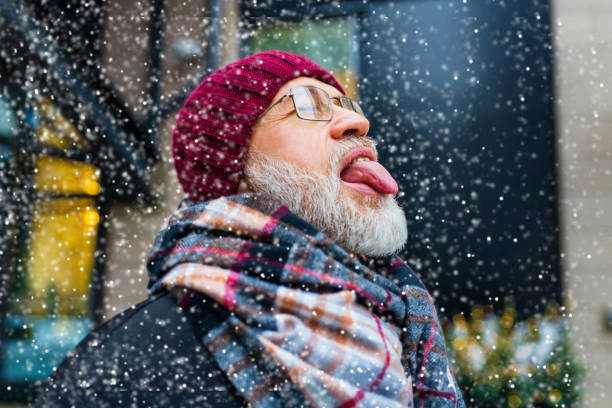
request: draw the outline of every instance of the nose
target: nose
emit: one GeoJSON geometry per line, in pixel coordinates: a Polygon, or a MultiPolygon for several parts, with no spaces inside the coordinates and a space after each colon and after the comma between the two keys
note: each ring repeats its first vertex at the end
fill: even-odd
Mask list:
{"type": "Polygon", "coordinates": [[[338,106],[334,106],[333,115],[330,125],[331,129],[330,130],[331,137],[338,139],[349,136],[360,137],[365,137],[369,129],[369,121],[363,116],[351,110],[345,109],[338,106]]]}

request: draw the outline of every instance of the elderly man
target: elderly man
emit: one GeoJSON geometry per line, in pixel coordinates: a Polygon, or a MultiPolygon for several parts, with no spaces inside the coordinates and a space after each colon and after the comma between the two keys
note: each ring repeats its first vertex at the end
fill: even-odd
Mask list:
{"type": "Polygon", "coordinates": [[[173,136],[173,151],[178,177],[188,197],[160,232],[148,262],[151,298],[96,330],[67,359],[46,384],[37,401],[39,406],[80,404],[152,406],[173,405],[288,407],[465,407],[446,358],[444,342],[431,297],[411,269],[393,253],[403,247],[407,236],[405,216],[393,198],[399,186],[378,161],[373,141],[367,137],[369,124],[357,102],[345,96],[343,89],[330,74],[305,57],[278,51],[268,51],[245,58],[213,73],[194,90],[179,113],[173,136]]]}

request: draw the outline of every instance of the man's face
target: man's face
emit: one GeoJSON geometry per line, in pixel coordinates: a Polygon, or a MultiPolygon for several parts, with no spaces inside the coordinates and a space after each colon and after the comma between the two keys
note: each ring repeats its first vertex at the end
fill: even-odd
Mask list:
{"type": "MultiPolygon", "coordinates": [[[[252,133],[249,155],[245,169],[245,179],[247,186],[240,189],[269,194],[279,199],[294,212],[325,233],[340,245],[352,252],[370,256],[382,255],[397,251],[405,243],[407,235],[405,216],[393,198],[397,190],[397,184],[383,166],[377,163],[374,143],[366,137],[369,126],[367,119],[354,111],[334,106],[331,121],[312,121],[301,119],[296,115],[291,97],[286,97],[258,119],[252,133]]],[[[323,89],[332,97],[341,96],[340,92],[331,86],[311,78],[298,78],[289,82],[278,91],[272,104],[288,93],[292,87],[312,85],[323,89]]]]}
{"type": "MultiPolygon", "coordinates": [[[[365,196],[377,196],[397,193],[397,184],[386,170],[376,162],[376,154],[373,142],[366,138],[370,122],[363,116],[353,111],[334,105],[331,121],[312,121],[301,119],[296,115],[292,99],[288,96],[257,120],[252,133],[251,147],[270,158],[280,160],[299,167],[314,174],[327,174],[331,168],[341,180],[343,198],[349,196],[360,201],[365,196]],[[354,148],[338,157],[337,153],[340,145],[347,139],[360,140],[354,148]],[[347,171],[351,163],[358,163],[351,172],[347,171]]],[[[325,90],[331,97],[344,95],[332,86],[312,78],[300,77],[286,83],[277,93],[273,99],[273,103],[279,100],[297,86],[314,86],[325,90]]]]}
{"type": "MultiPolygon", "coordinates": [[[[286,97],[281,103],[275,106],[264,115],[258,119],[253,130],[251,140],[251,146],[266,155],[301,167],[307,170],[322,174],[327,172],[330,156],[338,142],[347,130],[352,130],[356,136],[364,137],[369,129],[369,122],[365,117],[345,109],[334,107],[332,120],[328,121],[310,121],[301,119],[296,115],[291,97],[286,97]]],[[[337,96],[343,96],[340,91],[330,85],[312,78],[300,77],[286,83],[277,93],[273,99],[273,103],[290,92],[291,88],[297,86],[315,86],[324,90],[332,97],[337,96]]]]}

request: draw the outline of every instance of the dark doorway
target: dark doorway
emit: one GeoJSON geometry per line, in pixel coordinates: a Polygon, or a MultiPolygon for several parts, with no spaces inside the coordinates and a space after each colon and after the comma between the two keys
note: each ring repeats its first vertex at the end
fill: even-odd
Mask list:
{"type": "MultiPolygon", "coordinates": [[[[402,256],[414,266],[436,298],[442,316],[469,311],[474,304],[503,306],[505,300],[514,300],[520,318],[542,311],[550,302],[561,302],[557,204],[557,195],[550,18],[548,1],[517,1],[422,0],[418,1],[394,1],[346,2],[313,1],[301,3],[278,1],[262,3],[243,2],[246,39],[261,27],[280,27],[274,38],[294,26],[285,22],[300,22],[301,30],[318,30],[323,21],[332,26],[339,21],[354,21],[356,26],[350,28],[357,36],[358,93],[371,123],[370,135],[379,140],[382,160],[400,184],[400,199],[408,218],[410,237],[402,256]]],[[[291,45],[310,50],[313,44],[291,45]]]]}

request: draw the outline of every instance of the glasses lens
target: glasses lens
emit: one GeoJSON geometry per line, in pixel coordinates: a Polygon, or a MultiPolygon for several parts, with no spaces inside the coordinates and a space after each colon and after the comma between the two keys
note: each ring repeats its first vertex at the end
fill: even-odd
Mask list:
{"type": "Polygon", "coordinates": [[[327,120],[331,119],[331,108],[329,96],[324,90],[314,87],[297,87],[292,89],[292,95],[297,115],[302,119],[313,120],[327,120]]]}
{"type": "Polygon", "coordinates": [[[339,103],[338,105],[345,109],[354,111],[359,114],[363,116],[365,116],[359,104],[355,101],[347,97],[340,97],[336,99],[340,102],[339,103]]]}
{"type": "Polygon", "coordinates": [[[365,115],[361,107],[356,101],[351,99],[351,102],[353,110],[357,113],[363,116],[365,116],[365,115]]]}

